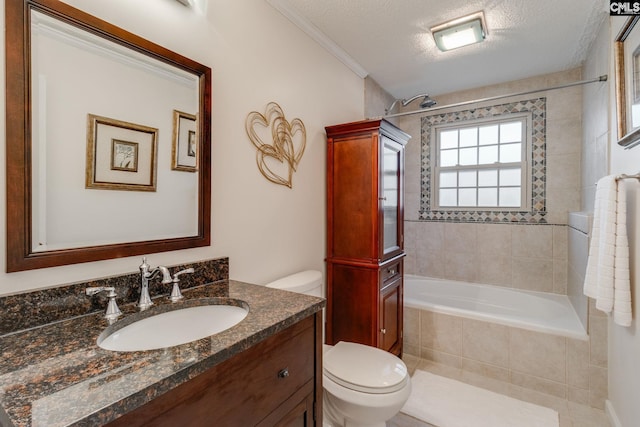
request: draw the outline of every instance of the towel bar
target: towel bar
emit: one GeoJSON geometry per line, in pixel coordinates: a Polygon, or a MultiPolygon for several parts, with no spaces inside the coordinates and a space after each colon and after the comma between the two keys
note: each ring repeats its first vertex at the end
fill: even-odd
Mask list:
{"type": "Polygon", "coordinates": [[[623,174],[617,175],[615,179],[617,180],[626,179],[636,179],[640,180],[640,173],[636,173],[638,174],[631,175],[623,174]]]}
{"type": "MultiPolygon", "coordinates": [[[[640,180],[640,173],[639,173],[631,175],[625,174],[623,174],[617,175],[615,178],[616,181],[624,179],[636,179],[640,180]]],[[[597,187],[597,182],[595,184],[597,187]]]]}

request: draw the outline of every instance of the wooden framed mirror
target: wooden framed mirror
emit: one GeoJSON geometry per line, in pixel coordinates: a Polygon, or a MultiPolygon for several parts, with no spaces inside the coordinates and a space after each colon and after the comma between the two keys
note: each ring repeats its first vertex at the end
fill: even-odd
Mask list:
{"type": "Polygon", "coordinates": [[[211,174],[211,69],[201,64],[56,0],[12,0],[5,2],[6,38],[6,114],[7,272],[12,272],[210,245],[211,174]],[[185,157],[181,160],[189,167],[177,169],[173,166],[176,143],[185,157]],[[189,119],[178,126],[174,118],[177,111],[189,119]]]}

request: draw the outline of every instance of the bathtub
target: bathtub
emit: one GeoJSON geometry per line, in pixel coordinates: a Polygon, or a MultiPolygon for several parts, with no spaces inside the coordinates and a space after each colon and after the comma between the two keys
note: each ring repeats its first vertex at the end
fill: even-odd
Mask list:
{"type": "Polygon", "coordinates": [[[431,278],[409,275],[404,275],[404,303],[407,307],[463,317],[572,338],[587,340],[588,336],[568,297],[564,295],[528,291],[495,286],[431,278]]]}

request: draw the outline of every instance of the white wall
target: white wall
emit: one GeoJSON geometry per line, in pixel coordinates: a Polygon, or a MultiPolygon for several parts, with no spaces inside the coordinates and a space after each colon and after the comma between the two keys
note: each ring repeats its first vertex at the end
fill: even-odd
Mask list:
{"type": "MultiPolygon", "coordinates": [[[[635,180],[626,180],[627,196],[628,233],[630,249],[631,281],[634,319],[631,326],[626,328],[616,325],[609,319],[609,408],[616,416],[620,427],[624,427],[640,425],[640,407],[637,400],[640,395],[640,334],[638,320],[640,313],[640,228],[640,184],[635,180]]],[[[625,150],[617,145],[616,123],[615,95],[611,84],[609,116],[610,132],[610,173],[614,174],[623,173],[638,173],[640,169],[640,145],[630,150],[625,150]]],[[[613,42],[626,17],[612,17],[611,22],[611,30],[609,36],[610,46],[613,42]]],[[[611,59],[609,76],[613,76],[613,63],[611,59]]],[[[609,58],[614,58],[610,53],[609,58]]]]}
{"type": "MultiPolygon", "coordinates": [[[[302,269],[324,269],[325,241],[325,125],[363,119],[363,81],[289,22],[263,0],[209,0],[203,14],[182,6],[174,0],[66,0],[69,4],[211,67],[213,71],[212,154],[212,245],[208,247],[149,255],[150,264],[173,264],[224,256],[230,256],[230,278],[259,283],[302,269]],[[293,190],[268,182],[256,167],[256,151],[245,133],[244,122],[250,111],[262,112],[269,101],[279,102],[288,120],[299,118],[305,123],[307,134],[306,151],[293,178],[293,190]]],[[[5,274],[5,230],[0,226],[0,295],[13,293],[100,277],[136,271],[140,261],[139,257],[111,260],[9,274],[5,274]]],[[[4,135],[4,96],[2,98],[0,134],[4,135]]],[[[0,174],[4,175],[4,149],[0,153],[0,174]]],[[[4,30],[0,34],[0,45],[4,59],[4,30]]],[[[5,201],[5,187],[0,187],[0,200],[5,201]]],[[[5,209],[1,210],[0,222],[5,223],[5,209]]],[[[4,65],[0,72],[4,87],[4,65]]],[[[0,8],[4,10],[4,0],[0,0],[0,8]]]]}

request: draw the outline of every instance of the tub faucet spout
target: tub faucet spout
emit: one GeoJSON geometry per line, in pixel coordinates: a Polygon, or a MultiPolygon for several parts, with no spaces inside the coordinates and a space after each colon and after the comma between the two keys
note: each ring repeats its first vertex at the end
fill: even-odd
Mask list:
{"type": "Polygon", "coordinates": [[[139,268],[141,273],[141,284],[140,297],[138,305],[140,311],[146,310],[154,304],[149,293],[149,281],[153,278],[160,272],[162,273],[163,277],[162,283],[167,284],[172,283],[172,280],[170,272],[165,266],[159,266],[153,269],[150,266],[147,262],[145,257],[143,257],[142,263],[139,268]]]}

